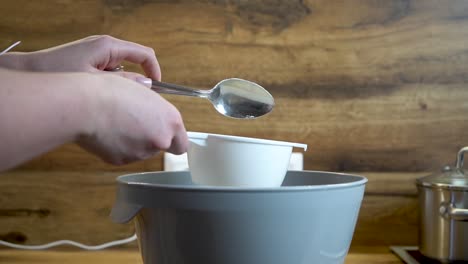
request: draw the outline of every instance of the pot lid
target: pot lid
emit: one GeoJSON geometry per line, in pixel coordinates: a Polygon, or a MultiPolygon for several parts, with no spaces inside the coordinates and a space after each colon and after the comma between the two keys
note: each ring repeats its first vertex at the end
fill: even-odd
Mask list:
{"type": "Polygon", "coordinates": [[[455,165],[455,167],[445,166],[441,172],[435,173],[417,180],[417,185],[447,188],[468,189],[468,171],[463,170],[464,153],[468,151],[468,147],[463,147],[458,153],[455,165]]]}

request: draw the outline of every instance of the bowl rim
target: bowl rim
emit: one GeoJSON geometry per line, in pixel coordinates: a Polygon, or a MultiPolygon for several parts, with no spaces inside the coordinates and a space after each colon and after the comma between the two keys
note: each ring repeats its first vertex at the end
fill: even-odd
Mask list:
{"type": "Polygon", "coordinates": [[[269,187],[245,187],[223,186],[190,185],[163,184],[161,183],[133,182],[127,180],[128,178],[132,178],[136,176],[142,176],[152,174],[170,174],[189,173],[189,171],[162,171],[146,172],[126,174],[117,177],[116,179],[118,183],[126,186],[154,188],[177,191],[204,192],[247,192],[251,193],[256,192],[287,192],[310,191],[317,190],[315,191],[333,189],[348,188],[366,184],[368,180],[366,177],[359,175],[344,173],[321,171],[315,171],[303,170],[299,171],[290,170],[286,173],[292,173],[327,174],[331,176],[349,176],[361,179],[350,182],[330,184],[312,185],[291,186],[269,187]]]}
{"type": "Polygon", "coordinates": [[[292,147],[301,148],[307,151],[307,144],[298,143],[290,142],[265,139],[246,137],[230,135],[217,134],[201,132],[189,131],[187,134],[189,139],[200,139],[205,140],[209,137],[212,137],[229,141],[260,144],[269,145],[288,146],[292,147]]]}

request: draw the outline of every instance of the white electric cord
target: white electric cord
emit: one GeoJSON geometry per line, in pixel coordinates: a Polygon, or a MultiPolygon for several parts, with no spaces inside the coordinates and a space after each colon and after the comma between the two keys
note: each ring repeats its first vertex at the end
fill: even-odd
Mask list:
{"type": "Polygon", "coordinates": [[[43,250],[62,245],[71,245],[86,250],[100,250],[111,247],[115,246],[129,243],[134,241],[137,239],[137,235],[135,234],[130,237],[125,239],[112,241],[99,245],[91,246],[79,243],[74,241],[68,240],[62,240],[49,243],[41,245],[20,245],[0,240],[0,245],[1,245],[17,249],[30,250],[43,250]]]}
{"type": "Polygon", "coordinates": [[[12,49],[16,46],[20,44],[21,42],[22,41],[18,41],[14,43],[7,48],[5,50],[0,53],[0,55],[4,55],[2,54],[6,53],[12,49]]]}

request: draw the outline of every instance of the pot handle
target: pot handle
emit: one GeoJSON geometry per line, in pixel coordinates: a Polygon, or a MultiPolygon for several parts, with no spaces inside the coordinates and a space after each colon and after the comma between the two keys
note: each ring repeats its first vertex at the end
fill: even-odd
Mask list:
{"type": "Polygon", "coordinates": [[[457,208],[451,203],[442,203],[439,210],[440,213],[443,217],[451,219],[458,221],[468,221],[468,209],[461,208],[457,208]]]}
{"type": "Polygon", "coordinates": [[[458,152],[456,164],[456,169],[461,170],[463,168],[464,158],[464,153],[467,152],[468,152],[468,147],[464,147],[458,152]]]}

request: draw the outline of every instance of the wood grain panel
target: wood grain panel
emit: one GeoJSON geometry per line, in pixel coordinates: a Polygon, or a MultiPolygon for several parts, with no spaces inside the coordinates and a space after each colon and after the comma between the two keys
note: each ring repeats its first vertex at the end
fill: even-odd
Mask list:
{"type": "MultiPolygon", "coordinates": [[[[406,85],[391,94],[362,99],[348,99],[338,103],[333,100],[278,98],[276,109],[268,116],[255,120],[240,120],[229,119],[217,114],[209,102],[201,99],[191,102],[185,98],[166,97],[179,108],[183,115],[187,130],[256,137],[307,143],[310,149],[304,153],[305,169],[312,169],[342,171],[423,171],[439,169],[446,164],[453,164],[457,151],[468,142],[468,106],[465,102],[468,98],[468,89],[461,85],[450,85],[446,86],[434,85],[422,87],[415,85],[406,85]]],[[[149,160],[122,167],[116,167],[105,164],[75,146],[67,146],[32,161],[21,168],[26,169],[51,170],[162,170],[162,155],[149,160]]]]}
{"type": "Polygon", "coordinates": [[[383,196],[366,194],[362,204],[358,221],[352,243],[352,246],[371,245],[418,245],[418,228],[419,224],[418,219],[418,202],[416,196],[383,196]]]}
{"type": "MultiPolygon", "coordinates": [[[[355,171],[421,171],[437,168],[452,161],[454,152],[467,143],[468,99],[468,50],[465,44],[468,38],[468,4],[463,1],[372,1],[368,0],[334,1],[200,1],[95,1],[79,0],[75,1],[51,0],[40,2],[20,0],[2,6],[0,13],[0,44],[5,46],[17,39],[24,40],[18,50],[34,50],[44,48],[93,34],[109,34],[154,47],[162,66],[165,81],[209,88],[222,78],[235,76],[256,81],[271,91],[277,103],[273,113],[259,120],[241,121],[228,119],[217,114],[206,101],[166,96],[182,112],[187,128],[191,130],[259,137],[308,143],[311,150],[305,155],[305,168],[310,169],[355,171]]],[[[147,170],[161,169],[161,158],[122,167],[108,166],[73,146],[67,146],[24,165],[23,169],[71,170],[147,170]]],[[[134,66],[127,65],[128,69],[140,70],[134,66]]]]}
{"type": "MultiPolygon", "coordinates": [[[[115,224],[111,222],[108,216],[111,207],[114,201],[115,189],[115,177],[122,172],[33,172],[17,171],[0,174],[0,238],[22,244],[38,244],[63,239],[70,239],[89,244],[97,244],[130,236],[134,230],[131,224],[125,225],[115,224]]],[[[369,180],[361,209],[352,247],[380,245],[405,244],[411,245],[417,242],[417,207],[414,180],[423,175],[408,173],[365,173],[369,180]]]]}
{"type": "Polygon", "coordinates": [[[64,239],[70,239],[89,244],[103,243],[112,240],[125,238],[132,235],[133,226],[113,224],[109,217],[110,209],[114,201],[115,193],[115,173],[73,173],[63,172],[39,173],[24,172],[20,173],[6,173],[1,176],[0,187],[0,202],[1,206],[0,213],[1,224],[0,239],[5,239],[20,243],[32,244],[49,242],[64,239]]]}
{"type": "MultiPolygon", "coordinates": [[[[227,77],[239,77],[257,82],[268,89],[276,99],[276,107],[270,115],[256,120],[234,120],[218,115],[207,101],[200,99],[166,96],[181,112],[188,130],[256,137],[307,143],[310,147],[304,158],[306,169],[338,171],[378,171],[367,174],[369,181],[353,243],[353,249],[365,245],[415,244],[417,240],[417,224],[415,179],[446,164],[453,164],[456,152],[468,142],[468,45],[468,5],[467,1],[373,0],[329,1],[325,0],[288,1],[266,0],[246,1],[194,0],[167,1],[147,0],[54,0],[38,1],[19,0],[3,3],[0,12],[0,47],[5,47],[18,39],[24,42],[15,50],[28,51],[46,48],[94,34],[108,34],[155,48],[166,81],[206,88],[227,77]]],[[[28,244],[42,243],[57,239],[68,238],[92,244],[125,237],[132,233],[134,227],[111,224],[107,216],[114,197],[114,177],[127,171],[153,171],[162,169],[162,154],[142,162],[119,167],[108,165],[70,143],[29,162],[13,172],[3,173],[0,182],[0,238],[28,244]]],[[[128,70],[140,71],[137,66],[125,65],[128,70]]]]}

